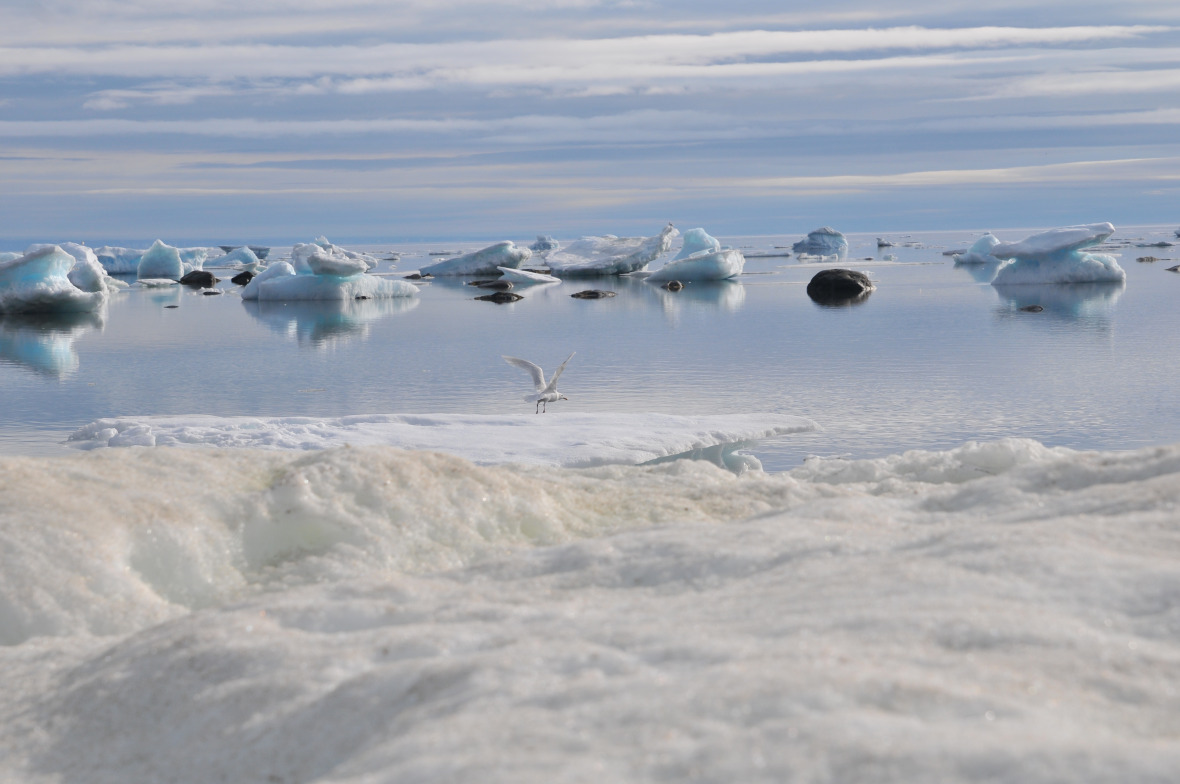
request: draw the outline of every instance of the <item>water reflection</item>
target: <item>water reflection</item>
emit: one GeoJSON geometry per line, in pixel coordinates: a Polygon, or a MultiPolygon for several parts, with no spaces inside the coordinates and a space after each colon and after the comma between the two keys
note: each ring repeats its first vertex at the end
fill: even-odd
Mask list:
{"type": "Polygon", "coordinates": [[[969,273],[976,282],[986,284],[991,283],[994,279],[999,268],[1003,263],[999,261],[978,263],[963,263],[957,260],[954,265],[955,270],[963,270],[969,273]]]}
{"type": "Polygon", "coordinates": [[[367,336],[370,326],[380,319],[416,308],[420,300],[416,296],[378,299],[338,301],[297,301],[279,302],[246,300],[242,303],[248,313],[277,333],[293,337],[300,345],[320,346],[367,336]]]}
{"type": "Polygon", "coordinates": [[[83,313],[68,313],[12,314],[0,317],[0,360],[28,368],[38,373],[57,378],[71,374],[78,369],[80,361],[73,344],[81,336],[93,330],[103,328],[106,310],[83,313]]]}
{"type": "Polygon", "coordinates": [[[746,289],[742,284],[731,280],[719,281],[691,281],[684,283],[684,287],[678,291],[670,291],[664,288],[657,282],[647,284],[648,293],[658,300],[665,314],[674,316],[686,310],[719,310],[732,313],[740,310],[745,303],[746,289]]]}
{"type": "Polygon", "coordinates": [[[1108,322],[1126,286],[1125,282],[1097,283],[1011,285],[992,285],[1002,301],[1007,305],[1003,312],[1032,312],[1045,314],[1063,319],[1083,321],[1101,325],[1108,322]]]}

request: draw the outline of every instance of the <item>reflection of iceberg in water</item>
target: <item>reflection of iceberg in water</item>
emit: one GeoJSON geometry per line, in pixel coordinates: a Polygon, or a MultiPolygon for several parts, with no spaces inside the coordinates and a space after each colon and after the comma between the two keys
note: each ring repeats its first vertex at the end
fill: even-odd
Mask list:
{"type": "Polygon", "coordinates": [[[963,263],[956,258],[954,265],[954,269],[967,271],[975,281],[982,284],[989,284],[994,280],[999,268],[1004,262],[997,260],[981,262],[967,263],[963,263]]]}
{"type": "Polygon", "coordinates": [[[746,296],[745,287],[740,283],[730,280],[698,281],[686,284],[682,290],[672,292],[650,283],[649,290],[653,291],[659,299],[665,312],[671,314],[677,313],[684,309],[717,309],[729,312],[738,312],[744,304],[746,296]]]}
{"type": "Polygon", "coordinates": [[[103,328],[105,311],[96,312],[66,313],[12,314],[0,317],[0,361],[24,366],[37,372],[56,377],[62,377],[78,369],[80,362],[73,343],[90,330],[103,328]]]}
{"type": "Polygon", "coordinates": [[[365,337],[371,324],[385,317],[413,309],[419,302],[418,297],[400,297],[391,299],[296,301],[283,302],[271,301],[243,301],[243,305],[250,314],[278,333],[294,337],[298,343],[318,346],[326,343],[347,340],[357,336],[365,337]]]}
{"type": "Polygon", "coordinates": [[[1125,281],[1064,284],[992,284],[1001,298],[1014,310],[1041,308],[1043,313],[1065,319],[1102,323],[1107,321],[1126,286],[1125,281]]]}

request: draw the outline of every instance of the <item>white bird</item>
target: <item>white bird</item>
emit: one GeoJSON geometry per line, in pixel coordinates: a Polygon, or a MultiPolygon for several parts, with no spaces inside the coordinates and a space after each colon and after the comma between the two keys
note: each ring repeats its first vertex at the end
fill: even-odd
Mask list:
{"type": "Polygon", "coordinates": [[[557,392],[557,382],[567,363],[576,352],[572,352],[554,372],[547,383],[542,368],[535,364],[523,359],[507,356],[503,356],[506,362],[529,372],[536,388],[536,394],[524,396],[524,400],[537,403],[537,413],[545,413],[545,404],[559,400],[569,400],[566,396],[557,392]]]}

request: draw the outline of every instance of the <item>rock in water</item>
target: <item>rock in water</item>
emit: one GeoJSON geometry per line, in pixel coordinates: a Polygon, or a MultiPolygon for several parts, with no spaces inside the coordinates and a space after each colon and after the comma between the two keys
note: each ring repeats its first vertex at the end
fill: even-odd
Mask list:
{"type": "Polygon", "coordinates": [[[231,278],[231,282],[239,286],[243,286],[249,283],[254,277],[254,273],[248,271],[244,271],[231,278]]]}
{"type": "Polygon", "coordinates": [[[525,298],[521,295],[505,291],[498,291],[492,294],[480,296],[474,299],[481,301],[492,302],[498,304],[503,304],[515,302],[525,298]]]}
{"type": "Polygon", "coordinates": [[[178,282],[183,285],[201,288],[212,288],[219,280],[210,272],[203,270],[194,270],[181,277],[178,282]]]}
{"type": "Polygon", "coordinates": [[[616,296],[616,292],[612,291],[598,290],[585,290],[569,295],[574,298],[585,299],[596,299],[614,297],[616,296]]]}
{"type": "Polygon", "coordinates": [[[835,268],[820,271],[812,278],[807,287],[807,294],[815,302],[825,305],[848,305],[862,302],[875,288],[866,274],[858,271],[835,268]]]}

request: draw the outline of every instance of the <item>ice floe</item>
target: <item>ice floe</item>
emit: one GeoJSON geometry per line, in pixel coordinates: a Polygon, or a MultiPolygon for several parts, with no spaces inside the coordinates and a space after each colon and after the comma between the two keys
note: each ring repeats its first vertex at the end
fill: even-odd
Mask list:
{"type": "Polygon", "coordinates": [[[1007,262],[999,268],[993,281],[994,285],[1010,285],[1062,283],[1123,282],[1127,275],[1111,255],[1084,252],[1084,249],[1099,245],[1115,231],[1111,223],[1099,223],[1055,229],[1037,234],[1015,243],[999,243],[992,248],[991,255],[1007,262]]]}
{"type": "Polygon", "coordinates": [[[343,275],[332,272],[343,267],[354,270],[364,262],[327,256],[315,251],[311,251],[303,258],[304,272],[300,273],[288,262],[273,262],[241,289],[242,300],[298,301],[341,301],[361,299],[416,297],[419,289],[406,281],[374,276],[357,271],[343,275]],[[317,269],[326,270],[317,274],[317,269]]]}
{"type": "Polygon", "coordinates": [[[500,267],[518,268],[533,255],[528,247],[518,247],[511,241],[502,241],[474,252],[421,267],[419,271],[422,275],[445,276],[496,275],[500,267]]]}
{"type": "Polygon", "coordinates": [[[750,442],[816,429],[815,423],[802,417],[777,414],[741,414],[694,417],[649,413],[567,413],[538,416],[530,412],[526,415],[365,415],[336,418],[281,417],[273,418],[192,416],[101,419],[74,432],[68,445],[82,449],[123,446],[205,446],[286,449],[317,449],[345,445],[381,445],[454,454],[480,464],[516,462],[571,467],[585,467],[612,464],[634,464],[695,452],[707,457],[708,450],[716,450],[719,460],[750,442]]]}
{"type": "Polygon", "coordinates": [[[71,274],[79,262],[75,257],[56,245],[37,246],[33,251],[15,259],[0,262],[0,313],[39,312],[86,312],[99,310],[106,302],[110,288],[105,285],[105,276],[89,267],[87,262],[73,276],[85,289],[71,281],[71,274]]]}
{"type": "Polygon", "coordinates": [[[672,241],[679,233],[672,224],[668,224],[659,234],[651,237],[619,237],[612,235],[584,237],[559,250],[549,253],[545,262],[553,274],[562,277],[622,275],[642,270],[669,250],[672,241]]]}
{"type": "Polygon", "coordinates": [[[182,260],[178,249],[158,240],[140,257],[136,270],[137,278],[167,278],[178,280],[191,269],[182,260]]]}
{"type": "Polygon", "coordinates": [[[538,235],[535,242],[528,247],[533,253],[540,254],[545,254],[560,248],[560,243],[553,237],[549,235],[538,235]]]}
{"type": "Polygon", "coordinates": [[[1001,260],[990,254],[992,250],[1002,243],[999,239],[989,232],[977,239],[966,252],[952,256],[956,264],[999,264],[1001,260]]]}
{"type": "Polygon", "coordinates": [[[371,255],[349,250],[331,243],[323,236],[319,236],[314,242],[294,245],[291,254],[291,264],[298,273],[312,272],[316,274],[353,274],[373,269],[379,264],[378,259],[371,255]],[[338,272],[315,272],[318,270],[338,269],[338,272]],[[316,258],[316,269],[312,267],[312,258],[316,258]]]}
{"type": "Polygon", "coordinates": [[[499,267],[498,269],[504,279],[512,283],[516,286],[524,286],[542,284],[560,283],[561,279],[554,276],[527,270],[515,269],[507,267],[499,267]]]}
{"type": "Polygon", "coordinates": [[[654,282],[677,280],[682,282],[687,281],[713,281],[729,279],[742,273],[745,261],[743,254],[738,250],[730,248],[723,248],[718,240],[707,234],[703,228],[694,228],[685,232],[683,245],[679,253],[669,262],[646,278],[654,282]]]}
{"type": "Polygon", "coordinates": [[[825,226],[812,231],[808,235],[804,240],[794,243],[792,250],[797,256],[812,257],[835,257],[843,260],[847,255],[849,246],[847,240],[843,234],[833,228],[825,226]]]}
{"type": "Polygon", "coordinates": [[[248,246],[242,246],[223,255],[210,260],[211,266],[226,267],[254,272],[266,265],[259,258],[248,246]]]}

